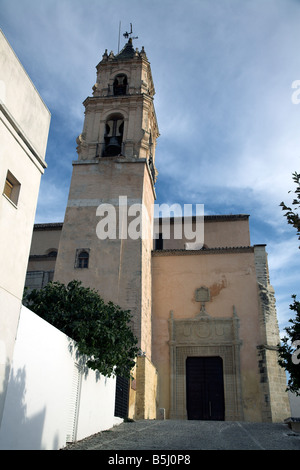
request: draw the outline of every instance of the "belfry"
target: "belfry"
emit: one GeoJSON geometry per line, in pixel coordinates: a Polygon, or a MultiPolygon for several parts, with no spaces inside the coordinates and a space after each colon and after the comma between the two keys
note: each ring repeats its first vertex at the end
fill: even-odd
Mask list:
{"type": "Polygon", "coordinates": [[[277,346],[279,338],[274,292],[270,283],[265,245],[250,245],[249,216],[245,214],[204,216],[204,244],[199,246],[183,236],[180,240],[175,235],[175,224],[197,224],[197,218],[186,219],[169,217],[170,236],[166,239],[161,227],[161,219],[154,225],[153,208],[156,200],[155,185],[159,183],[155,154],[159,133],[154,104],[154,86],[150,65],[144,49],[134,49],[130,32],[126,45],[118,54],[105,52],[97,68],[97,76],[92,95],[84,100],[85,116],[82,132],[77,139],[78,159],[73,162],[73,170],[64,222],[35,225],[26,283],[28,287],[41,287],[45,278],[67,283],[74,279],[82,280],[83,285],[96,289],[103,298],[131,311],[133,317],[132,326],[142,352],[137,358],[133,381],[121,384],[124,409],[120,414],[134,419],[145,418],[268,421],[281,421],[290,415],[284,370],[277,363],[277,346]],[[140,228],[136,222],[139,213],[140,228]],[[128,230],[134,226],[134,235],[128,230]]]}

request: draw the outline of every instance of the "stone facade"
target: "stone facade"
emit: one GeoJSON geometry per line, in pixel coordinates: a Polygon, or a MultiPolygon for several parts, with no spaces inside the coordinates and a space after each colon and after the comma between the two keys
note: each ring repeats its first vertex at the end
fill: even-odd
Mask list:
{"type": "MultiPolygon", "coordinates": [[[[154,252],[152,261],[153,281],[153,360],[158,370],[159,377],[171,377],[170,381],[159,379],[160,407],[165,408],[167,417],[186,417],[185,382],[186,378],[185,361],[188,356],[218,356],[223,359],[225,403],[225,419],[243,419],[251,421],[283,420],[289,413],[288,397],[285,391],[284,372],[278,365],[275,345],[279,340],[278,330],[269,328],[274,342],[265,343],[266,332],[261,323],[262,310],[259,298],[260,290],[256,275],[255,251],[257,247],[239,247],[241,248],[211,249],[195,251],[174,250],[154,252]],[[195,293],[202,283],[210,290],[210,299],[205,304],[205,311],[201,312],[199,304],[196,300],[195,293]]],[[[265,247],[258,247],[258,251],[266,257],[265,247]]]]}
{"type": "Polygon", "coordinates": [[[126,309],[130,309],[133,315],[133,326],[134,332],[139,339],[139,347],[151,357],[151,305],[148,294],[151,290],[151,263],[152,239],[111,239],[100,240],[97,235],[97,228],[100,218],[96,216],[98,206],[106,202],[112,204],[116,211],[117,217],[116,229],[119,233],[120,224],[119,215],[121,210],[127,211],[128,207],[119,205],[118,195],[129,194],[127,202],[145,205],[151,203],[154,194],[151,187],[147,182],[149,174],[146,162],[142,160],[134,162],[119,158],[111,158],[86,164],[75,164],[71,183],[70,194],[61,235],[55,269],[54,280],[66,283],[73,279],[78,279],[85,285],[97,289],[106,301],[111,300],[126,309]],[[88,269],[81,269],[75,264],[76,254],[80,249],[89,251],[89,262],[88,269]],[[143,317],[139,314],[143,311],[143,317]]]}
{"type": "Polygon", "coordinates": [[[143,356],[138,356],[137,360],[136,371],[136,381],[138,385],[136,395],[136,399],[135,410],[133,414],[134,419],[157,419],[157,371],[155,367],[152,363],[147,357],[143,356]]]}

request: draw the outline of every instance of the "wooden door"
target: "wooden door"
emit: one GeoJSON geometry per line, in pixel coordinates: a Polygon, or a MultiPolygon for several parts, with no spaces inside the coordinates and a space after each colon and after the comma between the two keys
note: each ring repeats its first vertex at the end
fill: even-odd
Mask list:
{"type": "Polygon", "coordinates": [[[224,420],[225,415],[224,396],[223,369],[223,362],[221,357],[188,357],[186,361],[186,387],[187,409],[188,420],[224,420]]]}

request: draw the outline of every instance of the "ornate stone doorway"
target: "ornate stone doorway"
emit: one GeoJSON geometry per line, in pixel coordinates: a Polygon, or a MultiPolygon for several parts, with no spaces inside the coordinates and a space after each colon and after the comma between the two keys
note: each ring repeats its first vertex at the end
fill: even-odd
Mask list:
{"type": "Polygon", "coordinates": [[[224,407],[223,420],[243,420],[240,372],[240,347],[241,343],[238,336],[238,327],[239,321],[234,308],[232,317],[210,317],[203,307],[200,314],[190,319],[175,319],[172,311],[169,322],[170,330],[170,388],[171,392],[170,403],[170,419],[188,419],[187,376],[187,358],[200,358],[217,357],[221,359],[222,363],[224,395],[224,407]]]}

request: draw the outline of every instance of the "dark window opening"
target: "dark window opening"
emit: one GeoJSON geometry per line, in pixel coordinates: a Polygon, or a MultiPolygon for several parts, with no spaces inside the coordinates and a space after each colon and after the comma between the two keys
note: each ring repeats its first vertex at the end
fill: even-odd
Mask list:
{"type": "Polygon", "coordinates": [[[115,96],[126,95],[127,91],[127,79],[126,75],[122,75],[124,74],[120,75],[117,75],[115,78],[113,85],[113,92],[115,96]]]}
{"type": "Polygon", "coordinates": [[[161,233],[159,233],[159,238],[156,238],[155,241],[155,250],[163,250],[163,234],[161,233]]]}
{"type": "Polygon", "coordinates": [[[105,142],[105,147],[103,156],[115,156],[121,154],[123,134],[124,128],[124,120],[120,117],[114,117],[116,118],[109,119],[106,124],[104,140],[105,142]]]}
{"type": "Polygon", "coordinates": [[[53,250],[51,250],[47,255],[50,257],[57,257],[57,251],[53,250]]]}
{"type": "Polygon", "coordinates": [[[78,253],[76,267],[81,269],[82,268],[88,268],[89,260],[89,254],[88,252],[83,250],[78,253]]]}

